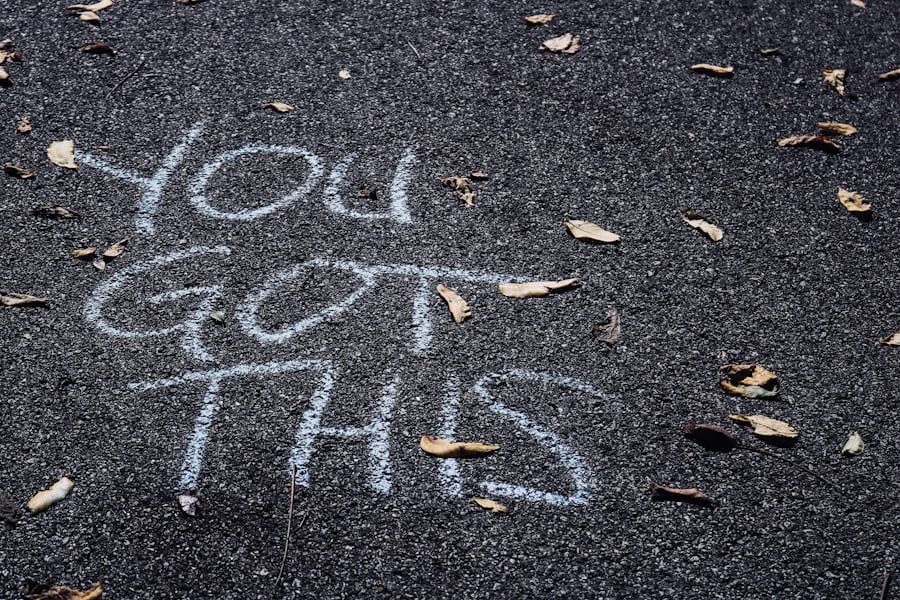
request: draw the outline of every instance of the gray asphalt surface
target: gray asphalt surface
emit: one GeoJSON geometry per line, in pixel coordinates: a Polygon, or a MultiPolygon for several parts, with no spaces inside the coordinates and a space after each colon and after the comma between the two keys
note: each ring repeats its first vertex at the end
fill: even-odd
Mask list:
{"type": "MultiPolygon", "coordinates": [[[[898,6],[878,0],[861,9],[844,0],[806,2],[713,0],[538,4],[455,2],[238,3],[213,0],[190,6],[155,0],[123,0],[101,14],[100,28],[81,22],[60,3],[15,1],[0,13],[0,36],[14,39],[24,62],[6,65],[12,84],[0,88],[0,160],[38,169],[36,179],[0,178],[0,288],[48,297],[48,308],[0,307],[0,491],[19,505],[66,474],[76,486],[62,504],[0,529],[0,598],[17,598],[25,578],[83,588],[100,580],[108,598],[878,598],[884,573],[900,563],[898,349],[877,342],[900,328],[899,83],[878,81],[877,74],[900,67],[898,6]],[[472,318],[456,326],[436,293],[429,292],[431,340],[414,353],[417,276],[390,274],[346,310],[277,345],[252,337],[240,323],[241,306],[274,274],[311,260],[437,267],[548,279],[583,278],[580,288],[540,299],[514,300],[498,295],[494,283],[432,278],[457,289],[473,308],[472,318]],[[201,380],[141,392],[130,385],[236,366],[329,360],[335,377],[321,425],[335,429],[367,425],[392,382],[394,405],[386,430],[390,489],[369,479],[385,447],[320,434],[308,463],[308,485],[298,485],[285,573],[276,584],[287,524],[291,453],[321,380],[314,371],[223,379],[195,489],[201,508],[193,519],[179,510],[183,464],[208,386],[201,380]],[[218,219],[194,208],[192,186],[218,155],[254,143],[302,148],[321,160],[322,176],[298,200],[255,220],[218,219]],[[79,151],[148,178],[197,123],[205,124],[162,189],[151,233],[140,222],[141,189],[80,159],[77,171],[53,166],[44,153],[51,140],[73,139],[79,151]],[[225,324],[197,321],[210,362],[183,348],[184,329],[153,337],[115,337],[85,316],[92,297],[118,277],[123,281],[101,312],[119,330],[150,331],[179,325],[200,309],[197,295],[154,304],[148,297],[189,287],[222,286],[213,308],[226,312],[225,324]],[[498,443],[499,454],[460,463],[461,495],[449,494],[440,463],[418,449],[419,435],[440,432],[452,387],[460,389],[456,437],[498,443]],[[398,163],[408,148],[415,157],[406,187],[411,223],[352,218],[325,205],[329,174],[346,155],[357,154],[340,187],[345,204],[360,212],[386,210],[398,163]],[[783,384],[779,399],[749,401],[718,390],[719,365],[755,362],[774,370],[783,384]],[[487,493],[483,480],[526,486],[567,498],[580,492],[557,453],[562,446],[581,459],[588,488],[575,506],[487,493]],[[690,422],[724,424],[746,445],[779,453],[797,466],[747,451],[709,453],[679,432],[690,422]],[[842,121],[860,128],[836,155],[774,144],[780,137],[815,132],[818,121],[842,121]],[[793,448],[773,448],[726,419],[738,411],[785,419],[802,432],[793,448]],[[102,273],[69,255],[73,248],[108,245],[128,237],[128,250],[102,273]],[[562,223],[568,218],[591,220],[623,237],[618,245],[590,245],[571,238],[562,223]],[[649,501],[652,483],[702,489],[716,507],[649,501]],[[475,384],[486,375],[507,373],[507,381],[488,380],[492,398],[546,433],[540,440],[484,402],[475,384]],[[437,178],[487,171],[468,209],[437,178]],[[622,316],[622,340],[611,348],[593,340],[590,328],[614,308],[622,316]],[[698,210],[726,231],[717,244],[682,223],[678,208],[698,210]],[[872,220],[856,219],[836,199],[838,185],[861,192],[873,205],[872,220]],[[570,57],[538,51],[541,41],[568,31],[581,37],[582,48],[570,57]],[[193,248],[221,246],[231,254],[204,254],[126,275],[149,261],[193,248]],[[84,215],[76,221],[47,220],[30,213],[39,204],[64,205],[84,215]],[[577,379],[598,393],[519,377],[523,371],[577,379]],[[711,78],[687,69],[696,62],[733,65],[733,79],[711,78]],[[826,68],[848,68],[844,98],[821,81],[826,68]],[[844,458],[838,449],[852,430],[867,442],[863,456],[844,458]],[[74,48],[96,39],[118,48],[116,56],[82,54],[74,48]],[[508,514],[484,512],[469,499],[477,494],[506,503],[508,514]],[[543,12],[560,14],[548,25],[527,27],[522,17],[543,12]],[[284,115],[260,107],[271,100],[297,107],[284,115]],[[31,117],[33,133],[16,133],[22,115],[31,117]],[[352,197],[363,188],[376,189],[376,199],[352,197]]],[[[303,155],[244,154],[210,174],[205,194],[222,213],[263,207],[314,178],[303,155]]],[[[342,300],[360,285],[354,274],[333,266],[304,269],[260,304],[256,321],[265,332],[288,326],[342,300]]]]}

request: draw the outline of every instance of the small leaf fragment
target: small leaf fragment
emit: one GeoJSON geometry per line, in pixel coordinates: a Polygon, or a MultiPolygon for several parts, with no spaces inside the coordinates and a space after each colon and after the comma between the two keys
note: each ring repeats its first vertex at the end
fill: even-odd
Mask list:
{"type": "Polygon", "coordinates": [[[580,38],[569,33],[549,39],[543,42],[539,49],[566,54],[574,54],[580,49],[580,38]]]}
{"type": "Polygon", "coordinates": [[[797,135],[779,139],[777,143],[779,147],[792,146],[809,146],[832,154],[840,151],[840,145],[824,135],[797,135]]]}
{"type": "Polygon", "coordinates": [[[724,236],[724,232],[718,227],[699,214],[691,210],[681,209],[680,212],[685,223],[702,232],[713,241],[718,241],[722,240],[724,236]]]}
{"type": "Polygon", "coordinates": [[[220,310],[210,313],[210,319],[218,324],[223,325],[226,319],[226,313],[220,310]]]}
{"type": "Polygon", "coordinates": [[[193,517],[196,516],[199,500],[196,496],[186,494],[182,494],[177,497],[180,507],[183,512],[189,516],[193,517]]]}
{"type": "Polygon", "coordinates": [[[773,397],[778,395],[779,389],[779,383],[776,375],[759,364],[733,364],[722,366],[720,370],[726,378],[719,382],[721,387],[730,394],[751,398],[773,397]]]}
{"type": "Polygon", "coordinates": [[[102,256],[99,256],[94,258],[92,262],[92,266],[96,269],[100,271],[105,271],[107,266],[106,262],[102,256]]]}
{"type": "Polygon", "coordinates": [[[85,248],[72,250],[71,255],[76,258],[83,259],[91,258],[96,253],[97,247],[89,247],[85,248]]]}
{"type": "Polygon", "coordinates": [[[480,181],[489,179],[488,173],[478,171],[470,173],[468,177],[473,180],[480,181]]]}
{"type": "Polygon", "coordinates": [[[828,134],[849,136],[857,133],[858,129],[851,125],[837,122],[820,122],[816,125],[821,129],[824,134],[828,134]]]}
{"type": "Polygon", "coordinates": [[[525,19],[526,23],[530,25],[537,25],[549,23],[551,21],[558,15],[555,14],[535,14],[537,15],[526,16],[525,19]]]}
{"type": "Polygon", "coordinates": [[[599,226],[591,222],[582,220],[567,220],[565,223],[569,231],[575,238],[594,241],[601,243],[614,243],[620,241],[620,236],[614,233],[604,230],[599,226]]]}
{"type": "Polygon", "coordinates": [[[546,296],[552,292],[558,292],[566,290],[580,283],[580,278],[571,278],[566,280],[556,281],[540,281],[521,283],[505,283],[498,286],[501,294],[508,297],[517,298],[522,298],[541,297],[546,296]]]}
{"type": "Polygon", "coordinates": [[[52,141],[47,150],[47,155],[51,162],[56,165],[65,168],[78,169],[74,159],[74,140],[52,141]]]}
{"type": "Polygon", "coordinates": [[[620,319],[617,311],[613,310],[608,314],[603,322],[593,325],[592,330],[593,337],[604,343],[611,345],[617,342],[621,336],[621,332],[620,319]]]}
{"type": "Polygon", "coordinates": [[[850,3],[854,6],[865,9],[866,5],[864,1],[862,0],[850,0],[850,3]]]}
{"type": "Polygon", "coordinates": [[[879,342],[884,345],[896,346],[900,346],[900,331],[899,331],[880,339],[879,342]]]}
{"type": "Polygon", "coordinates": [[[38,171],[25,168],[19,165],[8,163],[4,164],[4,171],[7,175],[21,179],[27,179],[36,177],[38,171]]]}
{"type": "Polygon", "coordinates": [[[82,46],[77,49],[79,52],[93,54],[102,54],[113,55],[117,54],[117,50],[111,46],[101,42],[91,42],[82,46]]]}
{"type": "Polygon", "coordinates": [[[125,238],[109,247],[103,252],[102,257],[108,261],[112,260],[120,256],[126,249],[129,239],[125,238]]]}
{"type": "Polygon", "coordinates": [[[844,96],[845,90],[845,83],[846,69],[828,69],[823,71],[824,81],[837,92],[840,96],[844,96]]]}
{"type": "Polygon", "coordinates": [[[74,219],[79,218],[82,216],[77,212],[62,206],[44,205],[40,205],[32,209],[32,214],[39,217],[57,219],[74,219]]]}
{"type": "Polygon", "coordinates": [[[101,20],[99,16],[95,12],[87,11],[85,12],[81,12],[78,16],[80,20],[94,24],[99,24],[101,20]]]}
{"type": "Polygon", "coordinates": [[[785,422],[761,415],[732,414],[728,417],[736,422],[744,424],[750,424],[753,428],[753,433],[762,437],[767,437],[793,439],[798,437],[799,431],[785,422]]]}
{"type": "Polygon", "coordinates": [[[900,77],[900,68],[898,68],[878,75],[878,78],[885,81],[892,80],[896,78],[900,77]]]}
{"type": "Polygon", "coordinates": [[[864,199],[858,192],[849,191],[839,186],[837,194],[841,203],[848,211],[856,213],[866,213],[871,211],[871,204],[864,199]]]}
{"type": "Polygon", "coordinates": [[[427,453],[442,458],[455,458],[479,456],[493,452],[499,449],[499,446],[474,442],[452,442],[448,440],[425,435],[420,438],[420,448],[427,453]]]}
{"type": "Polygon", "coordinates": [[[452,176],[438,180],[445,186],[452,188],[456,193],[458,198],[468,206],[474,206],[474,192],[471,187],[471,181],[466,177],[452,176]]]}
{"type": "Polygon", "coordinates": [[[351,79],[352,76],[350,71],[345,69],[341,69],[338,73],[339,78],[343,80],[347,80],[351,79]]]}
{"type": "Polygon", "coordinates": [[[760,54],[764,56],[771,56],[780,54],[780,47],[774,47],[770,48],[765,48],[760,50],[760,54]]]}
{"type": "Polygon", "coordinates": [[[676,488],[663,486],[653,483],[650,487],[649,493],[653,501],[670,501],[685,502],[705,506],[711,506],[712,502],[708,497],[696,488],[676,488]]]}
{"type": "Polygon", "coordinates": [[[447,287],[442,284],[438,284],[436,289],[440,295],[447,303],[454,321],[458,324],[462,323],[465,319],[471,316],[471,309],[464,299],[454,290],[447,287]]]}
{"type": "Polygon", "coordinates": [[[724,67],[705,63],[699,63],[690,66],[690,69],[696,72],[721,77],[731,77],[734,71],[734,67],[728,66],[724,67]]]}
{"type": "Polygon", "coordinates": [[[842,454],[850,456],[856,456],[862,453],[864,449],[864,443],[860,435],[854,431],[849,436],[847,440],[843,445],[841,449],[842,454]]]}
{"type": "Polygon", "coordinates": [[[59,585],[41,584],[28,580],[23,587],[22,596],[25,600],[98,600],[103,595],[103,590],[99,582],[95,583],[88,589],[81,591],[65,586],[59,585]]]}
{"type": "Polygon", "coordinates": [[[1,66],[0,67],[0,81],[6,81],[9,79],[9,75],[5,68],[1,66]]]}
{"type": "Polygon", "coordinates": [[[737,439],[727,430],[719,426],[710,424],[689,424],[684,428],[685,436],[708,450],[727,452],[733,449],[737,444],[737,439]]]}
{"type": "Polygon", "coordinates": [[[114,5],[112,0],[101,0],[98,2],[90,5],[80,4],[75,4],[65,7],[69,10],[74,10],[96,12],[109,8],[114,5]]]}
{"type": "Polygon", "coordinates": [[[0,305],[7,306],[18,306],[45,305],[48,299],[32,296],[33,295],[11,292],[6,292],[2,289],[0,289],[0,305]]]}
{"type": "Polygon", "coordinates": [[[481,498],[477,497],[473,497],[473,501],[481,507],[485,509],[489,509],[495,513],[507,513],[508,511],[506,506],[489,499],[481,498]]]}
{"type": "Polygon", "coordinates": [[[191,5],[198,4],[207,0],[178,0],[179,3],[183,5],[191,5]]]}
{"type": "Polygon", "coordinates": [[[295,107],[291,105],[285,103],[274,101],[276,102],[270,102],[263,104],[263,108],[270,108],[280,113],[285,113],[294,111],[295,107]]]}
{"type": "Polygon", "coordinates": [[[45,510],[65,498],[74,487],[74,482],[67,477],[63,477],[54,484],[49,489],[41,491],[34,495],[28,502],[27,507],[30,512],[35,513],[45,510]]]}
{"type": "Polygon", "coordinates": [[[17,126],[17,131],[22,134],[29,134],[32,130],[32,126],[30,120],[28,116],[23,116],[20,120],[17,126]]]}

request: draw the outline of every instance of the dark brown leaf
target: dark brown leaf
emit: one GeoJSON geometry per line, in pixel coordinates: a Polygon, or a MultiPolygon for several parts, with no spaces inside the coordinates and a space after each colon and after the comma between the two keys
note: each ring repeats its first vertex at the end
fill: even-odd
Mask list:
{"type": "Polygon", "coordinates": [[[81,591],[66,586],[46,584],[38,584],[31,580],[26,580],[23,586],[22,595],[25,600],[97,600],[102,596],[103,590],[99,583],[95,583],[88,589],[81,591]]]}
{"type": "Polygon", "coordinates": [[[592,335],[601,342],[611,345],[617,342],[621,336],[621,332],[620,319],[617,311],[614,310],[607,314],[606,318],[603,322],[595,324],[592,329],[592,335]]]}
{"type": "Polygon", "coordinates": [[[79,52],[95,54],[103,54],[114,55],[118,52],[116,49],[104,43],[98,42],[91,42],[78,48],[79,52]]]}
{"type": "Polygon", "coordinates": [[[696,488],[675,488],[657,485],[655,483],[650,486],[650,493],[652,501],[674,501],[685,502],[705,506],[712,506],[712,501],[705,495],[696,488]]]}
{"type": "Polygon", "coordinates": [[[47,218],[60,219],[72,219],[79,218],[82,216],[75,211],[61,206],[41,205],[32,209],[32,212],[35,216],[47,218]]]}
{"type": "Polygon", "coordinates": [[[1,492],[0,493],[0,521],[3,521],[11,525],[15,525],[20,517],[20,509],[1,492]]]}
{"type": "Polygon", "coordinates": [[[21,179],[27,179],[35,177],[37,174],[36,170],[29,169],[10,163],[6,163],[4,166],[4,171],[7,175],[21,179]]]}
{"type": "Polygon", "coordinates": [[[737,444],[736,438],[728,431],[720,426],[709,424],[689,424],[684,429],[685,434],[688,438],[707,449],[715,451],[727,452],[733,449],[737,444]]]}

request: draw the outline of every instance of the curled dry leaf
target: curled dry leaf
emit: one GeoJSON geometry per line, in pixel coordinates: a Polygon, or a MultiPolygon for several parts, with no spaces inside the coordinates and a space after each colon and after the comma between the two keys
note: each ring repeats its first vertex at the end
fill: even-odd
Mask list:
{"type": "Polygon", "coordinates": [[[107,264],[103,257],[99,256],[94,258],[92,262],[92,266],[96,269],[100,271],[105,271],[107,264]]]}
{"type": "Polygon", "coordinates": [[[189,516],[193,517],[196,516],[199,500],[196,496],[184,494],[178,496],[179,505],[182,511],[189,516]]]}
{"type": "Polygon", "coordinates": [[[345,69],[341,69],[338,74],[339,78],[343,80],[347,80],[351,79],[352,76],[350,71],[345,69]]]}
{"type": "Polygon", "coordinates": [[[498,286],[501,294],[508,297],[517,298],[541,297],[546,296],[552,292],[558,292],[566,290],[575,286],[580,283],[580,278],[571,278],[566,280],[556,281],[540,281],[521,283],[505,283],[498,286]]]}
{"type": "Polygon", "coordinates": [[[5,291],[0,288],[0,305],[7,306],[19,306],[40,305],[44,305],[48,302],[46,298],[41,298],[26,294],[5,291]]]}
{"type": "Polygon", "coordinates": [[[850,3],[855,6],[861,8],[866,8],[866,3],[862,0],[851,0],[850,3]]]}
{"type": "Polygon", "coordinates": [[[557,15],[553,14],[535,14],[537,15],[526,16],[525,19],[526,23],[530,25],[537,25],[544,24],[548,23],[554,19],[557,15]]]}
{"type": "Polygon", "coordinates": [[[489,499],[474,497],[473,501],[481,507],[485,509],[489,509],[493,512],[498,513],[505,513],[509,511],[506,506],[489,499]]]}
{"type": "Polygon", "coordinates": [[[601,243],[614,243],[620,241],[620,236],[611,232],[605,230],[592,222],[580,220],[567,220],[565,223],[569,231],[575,238],[579,239],[595,241],[601,243]]]}
{"type": "Polygon", "coordinates": [[[125,238],[109,247],[103,252],[102,257],[108,261],[110,261],[120,256],[126,249],[129,239],[125,238]]]}
{"type": "Polygon", "coordinates": [[[65,498],[74,487],[74,482],[67,477],[63,477],[54,484],[49,489],[41,491],[34,495],[28,502],[27,507],[30,512],[35,513],[45,510],[65,498]]]}
{"type": "Polygon", "coordinates": [[[779,147],[792,146],[809,146],[832,154],[840,151],[840,146],[828,137],[821,135],[797,135],[779,139],[777,143],[779,147]]]}
{"type": "Polygon", "coordinates": [[[20,517],[20,512],[18,506],[7,498],[1,491],[0,494],[0,520],[14,526],[18,521],[20,517]]]}
{"type": "Polygon", "coordinates": [[[29,134],[32,130],[32,126],[30,120],[28,116],[23,116],[20,120],[17,126],[17,131],[22,134],[29,134]]]}
{"type": "Polygon", "coordinates": [[[776,375],[759,364],[733,364],[722,366],[720,370],[726,378],[719,382],[721,387],[730,394],[743,396],[749,398],[775,397],[779,391],[779,383],[776,375]]]}
{"type": "Polygon", "coordinates": [[[23,600],[96,600],[102,597],[103,590],[99,582],[94,584],[88,589],[81,591],[65,586],[45,584],[38,584],[32,581],[26,581],[22,593],[23,600]]]}
{"type": "Polygon", "coordinates": [[[280,102],[267,102],[269,103],[263,104],[263,108],[270,108],[280,113],[285,113],[294,111],[296,107],[280,102]]]}
{"type": "Polygon", "coordinates": [[[62,140],[51,142],[47,150],[47,155],[51,162],[56,165],[65,168],[78,169],[74,159],[74,140],[62,140]]]}
{"type": "Polygon", "coordinates": [[[866,213],[871,211],[871,204],[864,199],[858,192],[849,191],[839,186],[837,194],[841,203],[848,211],[856,213],[866,213]]]}
{"type": "Polygon", "coordinates": [[[860,435],[855,431],[850,434],[847,440],[843,445],[841,449],[842,454],[850,456],[856,456],[862,453],[864,449],[864,443],[860,435]]]}
{"type": "Polygon", "coordinates": [[[785,422],[761,415],[732,414],[728,417],[736,422],[744,424],[750,424],[753,428],[753,433],[762,437],[767,437],[793,439],[798,437],[799,433],[796,429],[785,422]]]}
{"type": "Polygon", "coordinates": [[[685,223],[702,232],[713,241],[719,241],[723,239],[724,233],[721,229],[706,219],[706,218],[691,210],[681,209],[680,212],[685,223]]]}
{"type": "Polygon", "coordinates": [[[7,175],[21,179],[27,179],[35,177],[37,175],[37,171],[9,163],[4,164],[4,171],[7,175]]]}
{"type": "Polygon", "coordinates": [[[82,216],[75,211],[62,206],[44,205],[40,205],[31,210],[35,216],[46,218],[59,219],[74,219],[79,218],[82,216]]]}
{"type": "Polygon", "coordinates": [[[80,259],[85,259],[93,257],[96,252],[97,248],[95,247],[86,247],[88,248],[76,249],[71,252],[73,257],[80,259]]]}
{"type": "Polygon", "coordinates": [[[772,48],[766,48],[760,50],[760,54],[764,56],[771,56],[780,54],[780,47],[776,47],[772,48]]]}
{"type": "Polygon", "coordinates": [[[88,11],[79,13],[79,20],[87,22],[94,24],[99,24],[101,20],[99,16],[95,12],[88,11]]]}
{"type": "Polygon", "coordinates": [[[102,42],[91,42],[82,46],[77,49],[79,52],[93,54],[101,54],[114,55],[118,52],[116,49],[102,42]]]}
{"type": "Polygon", "coordinates": [[[849,136],[857,133],[858,129],[851,125],[837,122],[821,122],[816,124],[825,134],[842,135],[849,136]]]}
{"type": "Polygon", "coordinates": [[[567,33],[544,41],[540,47],[541,50],[547,50],[553,52],[557,52],[565,54],[574,54],[580,49],[580,38],[569,33],[567,33]]]}
{"type": "Polygon", "coordinates": [[[478,172],[473,172],[469,174],[469,178],[476,181],[487,180],[489,177],[488,173],[484,172],[476,171],[478,172]]]}
{"type": "Polygon", "coordinates": [[[70,5],[66,7],[69,10],[73,10],[97,12],[111,7],[113,4],[113,0],[101,0],[91,5],[79,4],[70,5]]]}
{"type": "Polygon", "coordinates": [[[845,85],[844,85],[846,73],[846,69],[828,69],[823,72],[825,82],[836,91],[839,95],[844,96],[845,90],[845,85]]]}
{"type": "Polygon", "coordinates": [[[445,186],[452,188],[456,193],[458,198],[468,206],[474,206],[474,192],[471,188],[471,181],[466,177],[451,176],[450,177],[438,180],[445,186]]]}
{"type": "Polygon", "coordinates": [[[447,303],[454,320],[457,324],[461,323],[467,318],[471,316],[471,310],[469,306],[461,296],[455,291],[439,283],[436,289],[440,295],[447,303]]]}
{"type": "Polygon", "coordinates": [[[592,335],[601,342],[611,345],[617,342],[621,336],[621,330],[620,319],[617,311],[613,310],[608,314],[603,322],[593,325],[592,330],[592,335]]]}
{"type": "Polygon", "coordinates": [[[733,449],[737,444],[736,438],[727,430],[719,426],[710,424],[689,424],[684,428],[685,436],[708,450],[727,452],[733,449]]]}
{"type": "Polygon", "coordinates": [[[420,438],[420,448],[427,453],[436,456],[443,458],[457,458],[478,456],[490,453],[499,449],[499,446],[474,442],[452,442],[448,440],[425,435],[420,438]]]}
{"type": "Polygon", "coordinates": [[[880,339],[879,342],[884,345],[900,346],[900,331],[899,331],[880,339]]]}
{"type": "Polygon", "coordinates": [[[894,79],[900,77],[900,69],[895,69],[878,75],[878,78],[885,81],[894,79]]]}
{"type": "Polygon", "coordinates": [[[684,502],[706,506],[711,506],[712,502],[708,497],[696,488],[676,488],[658,485],[653,483],[649,490],[652,501],[675,501],[684,502]]]}
{"type": "Polygon", "coordinates": [[[721,77],[731,77],[734,71],[733,67],[729,66],[726,67],[702,63],[690,65],[690,69],[696,72],[721,77]]]}

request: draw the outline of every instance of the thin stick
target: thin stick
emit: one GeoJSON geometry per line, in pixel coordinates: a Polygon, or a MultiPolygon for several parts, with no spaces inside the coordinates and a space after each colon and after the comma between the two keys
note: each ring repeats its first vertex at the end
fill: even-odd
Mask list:
{"type": "Polygon", "coordinates": [[[881,590],[880,600],[887,600],[891,582],[892,576],[892,571],[886,570],[884,574],[883,582],[881,590]]]}
{"type": "Polygon", "coordinates": [[[762,449],[761,449],[740,445],[737,447],[756,453],[772,457],[802,470],[824,483],[833,488],[840,491],[841,488],[832,482],[828,480],[814,471],[800,464],[772,452],[762,449]]]}
{"type": "Polygon", "coordinates": [[[291,479],[290,494],[287,529],[285,540],[285,543],[283,555],[279,571],[275,581],[275,586],[277,586],[282,576],[288,553],[290,538],[295,490],[295,485],[297,470],[297,466],[293,465],[291,479]]]}
{"type": "Polygon", "coordinates": [[[417,49],[412,45],[412,43],[407,40],[407,43],[413,51],[419,60],[421,60],[421,56],[417,49]]]}
{"type": "Polygon", "coordinates": [[[141,70],[148,60],[143,58],[141,62],[137,68],[126,76],[115,85],[107,94],[104,98],[109,98],[113,93],[127,81],[141,70]]]}

